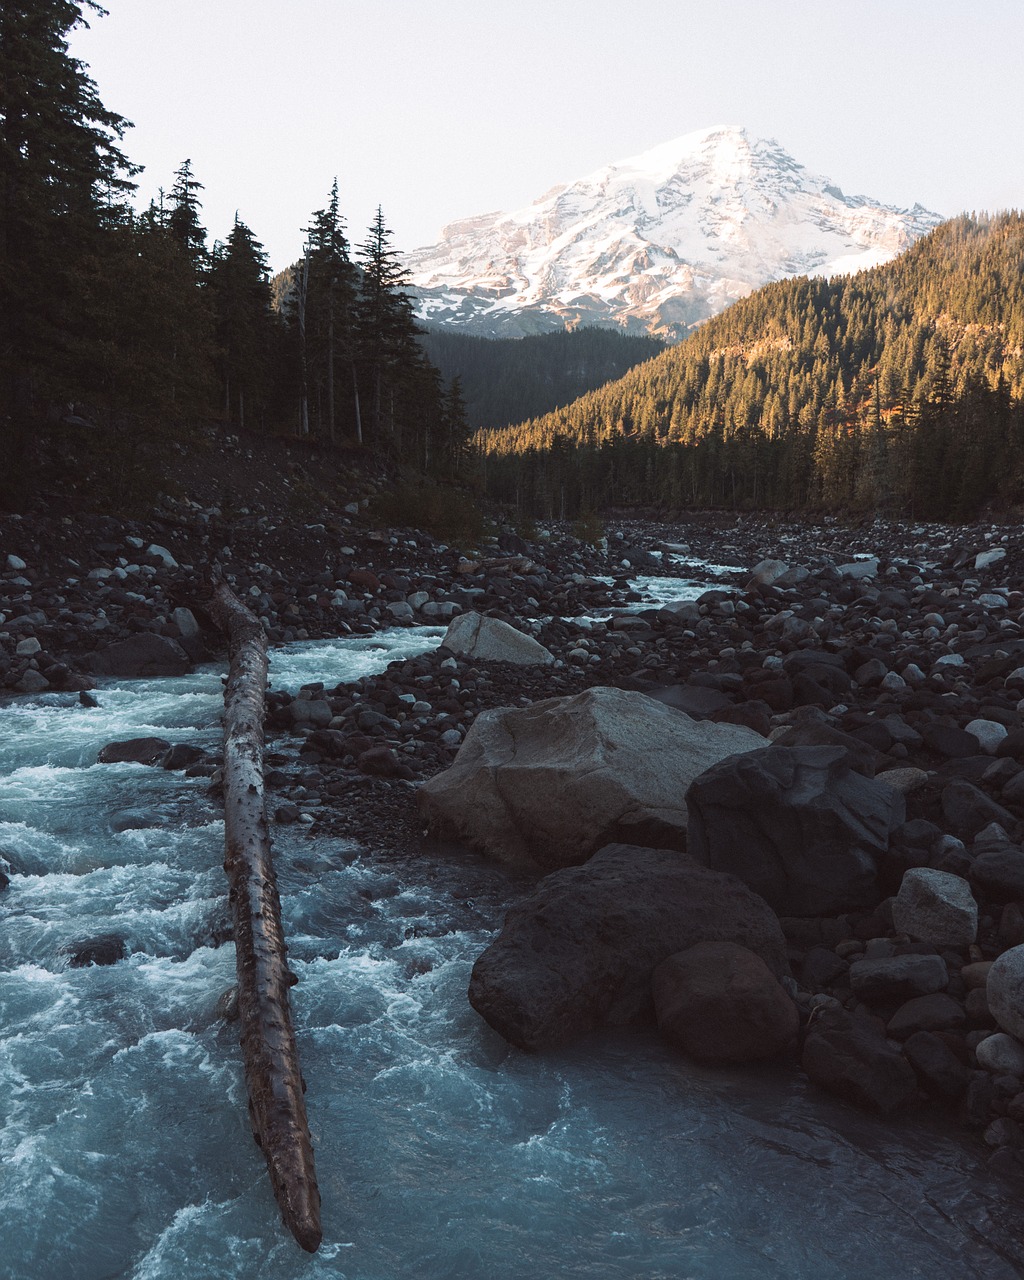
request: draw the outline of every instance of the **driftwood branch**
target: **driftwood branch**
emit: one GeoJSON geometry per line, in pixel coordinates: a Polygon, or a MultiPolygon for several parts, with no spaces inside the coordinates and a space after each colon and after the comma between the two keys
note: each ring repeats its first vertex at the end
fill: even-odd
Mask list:
{"type": "Polygon", "coordinates": [[[228,875],[235,935],[241,1041],[253,1134],[266,1159],[274,1192],[287,1226],[304,1249],[313,1253],[321,1243],[320,1200],[303,1096],[304,1089],[290,1013],[288,990],[296,979],[287,966],[279,897],[272,863],[263,787],[263,725],[267,671],[266,637],[260,622],[224,584],[217,586],[207,612],[228,637],[230,668],[225,694],[224,745],[225,869],[228,875]]]}

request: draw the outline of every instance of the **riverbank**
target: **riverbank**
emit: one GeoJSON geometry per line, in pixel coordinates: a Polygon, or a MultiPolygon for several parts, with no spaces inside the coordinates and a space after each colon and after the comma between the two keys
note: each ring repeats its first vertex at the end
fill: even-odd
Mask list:
{"type": "MultiPolygon", "coordinates": [[[[326,669],[296,687],[273,688],[269,699],[269,813],[279,826],[304,826],[311,836],[346,837],[387,856],[414,856],[424,849],[415,786],[449,765],[478,712],[607,685],[655,694],[698,718],[743,724],[765,735],[829,731],[869,776],[899,773],[907,811],[880,867],[883,888],[891,896],[907,868],[931,867],[967,878],[981,907],[977,942],[944,954],[946,1003],[899,1018],[897,1042],[925,1033],[939,1068],[919,1067],[923,1092],[940,1099],[991,1146],[997,1167],[1015,1173],[1024,1162],[1024,1070],[980,1065],[976,1049],[996,1028],[977,969],[1024,940],[1024,800],[1024,540],[1016,528],[819,524],[699,516],[671,528],[631,521],[611,530],[607,546],[591,547],[557,528],[532,541],[506,530],[485,546],[448,546],[418,530],[378,530],[356,509],[328,523],[297,525],[263,515],[225,520],[215,510],[141,525],[102,520],[6,520],[1,524],[3,681],[12,693],[72,692],[90,685],[112,647],[144,637],[143,660],[175,666],[207,657],[218,642],[201,615],[204,579],[214,565],[263,619],[276,643],[340,635],[371,635],[384,627],[443,626],[470,609],[528,631],[553,654],[553,665],[529,668],[461,659],[431,650],[393,663],[384,673],[339,681],[326,669]],[[703,579],[685,600],[644,606],[639,577],[703,579]]],[[[893,1038],[892,1020],[906,1001],[863,999],[849,984],[850,963],[922,952],[893,929],[890,898],[874,910],[826,921],[786,921],[796,996],[805,1020],[836,1006],[870,1016],[893,1038]]],[[[189,766],[213,774],[214,758],[189,766]]]]}

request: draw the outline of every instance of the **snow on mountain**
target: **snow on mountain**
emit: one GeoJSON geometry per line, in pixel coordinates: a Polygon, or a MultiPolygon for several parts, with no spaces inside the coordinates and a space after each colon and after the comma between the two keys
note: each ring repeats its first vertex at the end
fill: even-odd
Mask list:
{"type": "Polygon", "coordinates": [[[853,272],[891,259],[943,220],[919,205],[901,210],[864,197],[849,197],[826,178],[807,171],[774,141],[752,138],[744,128],[716,127],[684,136],[552,190],[527,207],[510,213],[490,213],[454,222],[443,229],[440,242],[406,255],[419,317],[431,325],[491,336],[514,336],[588,324],[617,325],[629,331],[681,338],[692,326],[769,281],[800,274],[827,275],[853,272]]]}

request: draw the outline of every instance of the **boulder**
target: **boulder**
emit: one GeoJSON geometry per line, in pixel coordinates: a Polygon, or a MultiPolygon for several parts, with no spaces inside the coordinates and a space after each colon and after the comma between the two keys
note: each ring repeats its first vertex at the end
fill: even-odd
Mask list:
{"type": "Polygon", "coordinates": [[[689,815],[689,852],[710,867],[737,875],[782,914],[798,916],[828,916],[876,904],[879,895],[876,882],[878,857],[886,852],[891,832],[905,820],[905,806],[902,794],[853,770],[844,747],[773,747],[739,754],[714,766],[695,780],[686,796],[689,815]]]}
{"type": "Polygon", "coordinates": [[[799,1014],[793,1001],[760,957],[734,942],[703,942],[667,958],[654,970],[653,982],[655,1010],[660,1031],[690,1056],[706,1064],[745,1062],[778,1056],[795,1046],[799,1028],[799,1014]]]}
{"type": "Polygon", "coordinates": [[[851,987],[855,995],[867,1002],[905,1001],[917,996],[929,995],[944,990],[948,984],[949,974],[941,956],[911,954],[858,960],[851,964],[849,974],[851,987]]]}
{"type": "Polygon", "coordinates": [[[470,728],[451,768],[422,785],[418,798],[432,828],[502,860],[545,870],[581,863],[597,849],[616,839],[685,850],[687,815],[685,793],[692,780],[722,758],[764,745],[763,737],[743,726],[697,721],[638,692],[597,687],[569,697],[545,700],[523,708],[497,708],[481,713],[470,728]]]}
{"type": "Polygon", "coordinates": [[[821,1087],[855,1105],[885,1115],[892,1115],[917,1098],[916,1074],[910,1064],[876,1027],[873,1020],[852,1015],[841,1009],[828,1009],[817,1015],[809,1026],[800,1063],[808,1076],[821,1087]]]}
{"type": "Polygon", "coordinates": [[[520,665],[552,665],[555,657],[536,640],[504,622],[471,611],[453,618],[440,645],[453,653],[476,660],[504,662],[520,665]]]}
{"type": "Polygon", "coordinates": [[[118,962],[128,954],[125,940],[118,935],[108,934],[70,944],[67,950],[70,957],[70,967],[85,967],[91,965],[110,965],[118,962]]]}
{"type": "Polygon", "coordinates": [[[938,1102],[955,1103],[965,1094],[971,1082],[972,1072],[956,1056],[947,1043],[937,1034],[923,1030],[915,1033],[903,1044],[903,1052],[918,1076],[919,1083],[926,1093],[938,1102]]]}
{"type": "Polygon", "coordinates": [[[140,633],[111,644],[102,650],[86,656],[82,664],[95,675],[131,678],[176,676],[187,673],[191,667],[190,659],[181,645],[171,638],[150,633],[140,633]]]}
{"type": "Polygon", "coordinates": [[[732,941],[757,954],[775,977],[787,974],[786,945],[778,920],[765,903],[734,877],[711,871],[679,851],[613,844],[597,852],[584,866],[565,868],[550,874],[508,912],[501,932],[474,964],[469,990],[469,1001],[496,1031],[521,1049],[539,1050],[563,1043],[602,1026],[620,1026],[650,1020],[654,1013],[652,978],[655,968],[670,956],[705,941],[732,941]]]}
{"type": "Polygon", "coordinates": [[[1024,1075],[1024,1045],[1015,1037],[1004,1032],[991,1034],[977,1044],[975,1052],[979,1066],[997,1075],[1011,1075],[1019,1077],[1024,1075]]]}
{"type": "Polygon", "coordinates": [[[993,963],[986,982],[987,1004],[992,1015],[1003,1030],[1020,1041],[1024,1041],[1024,945],[1018,945],[1003,952],[993,963]]]}
{"type": "Polygon", "coordinates": [[[97,763],[112,763],[135,762],[146,764],[154,764],[162,760],[171,747],[169,741],[156,737],[145,737],[108,743],[100,749],[97,758],[97,763]]]}
{"type": "Polygon", "coordinates": [[[896,930],[917,941],[929,943],[937,947],[966,948],[976,941],[978,922],[978,907],[967,881],[961,877],[926,867],[916,867],[905,872],[893,906],[893,919],[896,930]]]}

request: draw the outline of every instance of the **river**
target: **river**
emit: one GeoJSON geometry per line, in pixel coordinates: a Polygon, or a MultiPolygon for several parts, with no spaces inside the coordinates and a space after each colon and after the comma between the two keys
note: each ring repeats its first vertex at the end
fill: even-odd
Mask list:
{"type": "MultiPolygon", "coordinates": [[[[471,1010],[465,995],[471,964],[497,928],[509,886],[503,872],[472,856],[392,860],[288,826],[273,831],[291,963],[300,981],[291,993],[323,1200],[324,1246],[306,1256],[281,1226],[260,1153],[249,1134],[236,1025],[222,1021],[217,1003],[233,981],[233,946],[215,944],[225,919],[221,821],[203,780],[135,764],[96,765],[96,752],[107,741],[151,734],[212,747],[219,737],[220,673],[209,668],[177,680],[105,681],[91,709],[62,694],[20,698],[0,709],[0,845],[12,882],[0,898],[0,1276],[5,1280],[314,1280],[511,1280],[579,1277],[588,1280],[816,1280],[954,1276],[999,1280],[1024,1274],[1017,1191],[985,1171],[984,1151],[922,1117],[879,1123],[820,1096],[791,1069],[710,1071],[688,1064],[648,1033],[601,1035],[561,1052],[531,1057],[508,1048],[471,1010]],[[106,932],[125,937],[130,955],[116,965],[69,968],[67,947],[106,932]]],[[[346,680],[438,643],[439,630],[411,629],[344,641],[303,643],[273,655],[272,680],[289,689],[311,679],[346,680]]]]}

